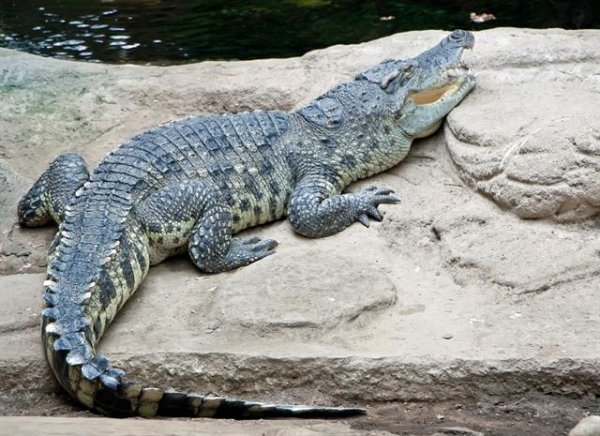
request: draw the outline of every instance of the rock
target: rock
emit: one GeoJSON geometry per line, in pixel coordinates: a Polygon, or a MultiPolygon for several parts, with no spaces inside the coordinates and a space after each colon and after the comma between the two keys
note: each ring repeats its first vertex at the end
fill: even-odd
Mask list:
{"type": "Polygon", "coordinates": [[[591,415],[584,418],[569,432],[569,436],[600,436],[600,416],[591,415]]]}
{"type": "MultiPolygon", "coordinates": [[[[286,262],[272,262],[258,263],[252,272],[246,268],[236,273],[215,292],[215,300],[205,318],[209,320],[215,320],[222,325],[237,325],[257,332],[280,331],[297,328],[328,330],[345,325],[370,314],[384,311],[395,304],[398,291],[379,265],[369,259],[360,260],[342,253],[317,253],[309,258],[301,250],[293,250],[288,255],[286,262]],[[248,305],[248,288],[259,290],[252,295],[252,306],[248,305]],[[338,271],[345,271],[343,283],[339,280],[338,271]],[[303,265],[298,268],[290,268],[290,265],[303,265]]],[[[199,314],[205,305],[201,303],[196,306],[199,314]]]]}
{"type": "Polygon", "coordinates": [[[480,432],[464,427],[449,427],[438,430],[438,431],[430,436],[484,436],[484,433],[480,432]]]}
{"type": "Polygon", "coordinates": [[[596,73],[598,54],[576,63],[568,63],[575,53],[584,54],[591,38],[596,32],[574,40],[573,53],[565,53],[555,50],[554,39],[538,39],[539,33],[524,44],[516,45],[518,37],[514,35],[497,35],[496,45],[514,43],[517,51],[527,50],[530,43],[536,40],[540,57],[523,56],[516,65],[509,61],[499,68],[496,63],[489,67],[484,61],[478,63],[478,88],[467,104],[463,104],[449,116],[445,131],[449,154],[461,177],[470,185],[522,218],[547,218],[559,221],[576,221],[595,215],[600,209],[600,183],[597,176],[600,169],[600,127],[596,124],[600,116],[600,107],[597,103],[600,82],[596,73]]]}
{"type": "Polygon", "coordinates": [[[0,186],[2,186],[2,190],[0,193],[0,241],[4,240],[13,227],[16,220],[16,210],[19,199],[27,191],[27,187],[31,182],[26,179],[13,169],[11,165],[6,161],[0,158],[0,186]]]}
{"type": "Polygon", "coordinates": [[[440,237],[440,244],[445,261],[444,268],[448,269],[457,283],[462,286],[478,283],[486,283],[490,286],[498,286],[515,294],[526,295],[536,295],[574,281],[597,277],[600,272],[597,267],[600,242],[595,229],[587,225],[555,226],[516,219],[510,217],[489,209],[479,201],[472,199],[458,208],[448,210],[439,214],[433,221],[433,226],[440,237]]]}
{"type": "Polygon", "coordinates": [[[229,420],[222,420],[198,419],[193,421],[126,419],[119,420],[104,418],[63,418],[41,417],[0,417],[0,424],[7,434],[18,434],[22,436],[36,436],[42,434],[58,434],[66,436],[84,434],[92,436],[129,435],[133,436],[140,435],[148,436],[169,434],[188,435],[211,435],[220,434],[230,436],[324,436],[334,434],[349,436],[361,435],[374,436],[388,436],[392,434],[384,431],[364,431],[352,429],[350,424],[337,422],[325,423],[314,420],[244,422],[229,420]]]}
{"type": "Polygon", "coordinates": [[[3,189],[0,193],[0,274],[19,272],[34,272],[41,271],[46,264],[47,245],[55,230],[33,232],[35,236],[26,231],[26,236],[16,221],[16,212],[18,201],[27,191],[32,182],[21,175],[5,160],[0,159],[0,185],[3,189]]]}

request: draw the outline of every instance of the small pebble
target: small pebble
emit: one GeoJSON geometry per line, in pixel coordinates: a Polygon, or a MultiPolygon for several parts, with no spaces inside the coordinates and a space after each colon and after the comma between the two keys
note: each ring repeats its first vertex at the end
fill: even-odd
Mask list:
{"type": "Polygon", "coordinates": [[[453,338],[453,335],[451,334],[444,334],[443,337],[443,339],[449,340],[453,338]]]}

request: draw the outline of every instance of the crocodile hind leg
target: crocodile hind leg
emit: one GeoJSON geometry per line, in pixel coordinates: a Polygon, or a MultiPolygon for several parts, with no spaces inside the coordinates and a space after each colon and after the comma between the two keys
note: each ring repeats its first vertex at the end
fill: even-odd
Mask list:
{"type": "Polygon", "coordinates": [[[29,191],[21,200],[18,205],[18,215],[19,223],[28,226],[39,226],[54,221],[59,225],[63,220],[65,209],[74,193],[89,179],[89,174],[82,156],[68,152],[57,157],[35,183],[29,191]]]}
{"type": "Polygon", "coordinates": [[[357,193],[340,194],[343,188],[342,183],[332,177],[331,178],[316,174],[306,176],[299,181],[290,199],[288,213],[290,221],[296,232],[308,237],[314,238],[328,236],[339,232],[358,220],[368,228],[370,218],[380,222],[383,218],[377,208],[380,204],[389,203],[396,203],[401,200],[393,194],[393,189],[371,187],[357,193]]]}
{"type": "Polygon", "coordinates": [[[158,263],[168,256],[185,251],[186,247],[191,258],[198,268],[205,272],[221,272],[244,266],[272,254],[277,242],[269,239],[263,240],[257,237],[242,239],[232,237],[232,209],[222,197],[217,189],[209,181],[197,180],[168,185],[150,196],[136,208],[136,213],[147,233],[150,243],[150,264],[158,263]]]}

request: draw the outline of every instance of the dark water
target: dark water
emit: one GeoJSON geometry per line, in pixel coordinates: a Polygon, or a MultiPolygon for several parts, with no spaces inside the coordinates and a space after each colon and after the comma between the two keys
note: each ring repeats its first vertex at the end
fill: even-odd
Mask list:
{"type": "Polygon", "coordinates": [[[340,43],[357,43],[402,31],[428,29],[481,29],[500,26],[544,28],[548,27],[579,28],[600,28],[600,0],[561,1],[557,0],[512,1],[508,0],[480,1],[442,0],[433,1],[281,0],[233,1],[215,0],[0,0],[0,46],[23,50],[33,53],[61,58],[118,63],[129,62],[163,64],[212,59],[247,59],[296,56],[313,49],[340,43]],[[479,24],[470,21],[469,12],[493,13],[497,20],[479,24]]]}

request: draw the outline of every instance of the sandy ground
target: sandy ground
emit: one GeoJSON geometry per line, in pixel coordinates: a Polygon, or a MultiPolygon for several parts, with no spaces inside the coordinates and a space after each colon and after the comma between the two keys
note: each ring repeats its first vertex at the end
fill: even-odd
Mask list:
{"type": "Polygon", "coordinates": [[[0,208],[0,414],[0,427],[24,433],[75,434],[83,428],[91,434],[108,425],[117,433],[152,434],[171,424],[173,433],[278,434],[433,434],[540,435],[565,434],[582,416],[599,412],[600,373],[598,284],[600,243],[597,237],[599,131],[600,31],[494,29],[476,34],[476,49],[465,58],[478,73],[478,88],[450,115],[447,125],[430,139],[416,142],[407,159],[396,168],[351,187],[351,191],[375,184],[394,188],[403,201],[397,206],[384,206],[385,220],[366,229],[358,224],[333,237],[310,241],[294,234],[288,222],[278,222],[248,232],[280,241],[277,254],[248,267],[222,275],[200,275],[186,258],[172,259],[155,268],[108,332],[99,349],[140,380],[183,389],[262,400],[315,404],[355,404],[369,407],[369,416],[345,422],[228,423],[173,421],[109,421],[93,418],[59,392],[44,363],[39,342],[40,293],[47,247],[55,229],[19,229],[14,216],[16,201],[57,154],[70,150],[82,153],[91,167],[124,139],[152,125],[193,113],[298,107],[363,68],[385,58],[411,56],[438,42],[443,32],[408,32],[357,46],[337,46],[293,59],[243,62],[211,62],[175,67],[108,66],[56,61],[0,49],[0,208]],[[46,415],[65,418],[14,418],[7,415],[46,415]]]}

